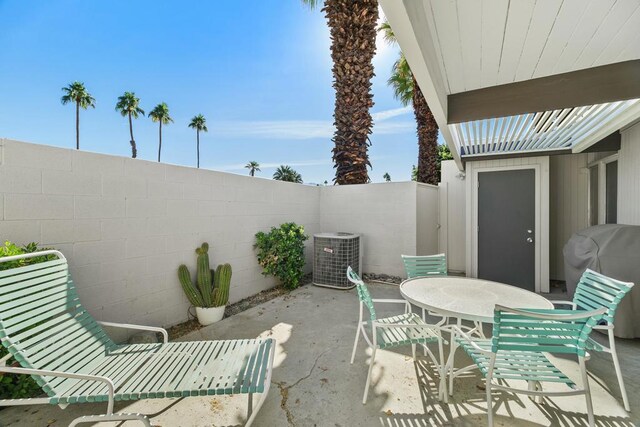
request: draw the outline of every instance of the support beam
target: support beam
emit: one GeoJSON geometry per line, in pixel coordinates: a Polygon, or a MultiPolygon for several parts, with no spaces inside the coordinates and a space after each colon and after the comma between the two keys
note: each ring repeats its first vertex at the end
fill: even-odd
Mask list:
{"type": "Polygon", "coordinates": [[[597,142],[583,151],[583,153],[607,152],[614,151],[619,151],[621,147],[621,134],[618,130],[597,142]]]}
{"type": "Polygon", "coordinates": [[[494,154],[475,154],[462,156],[462,162],[479,161],[494,160],[518,158],[548,156],[572,154],[572,150],[568,147],[567,149],[551,150],[537,150],[525,151],[503,152],[498,152],[494,154]]]}
{"type": "Polygon", "coordinates": [[[538,112],[640,98],[640,59],[623,62],[523,81],[448,95],[447,100],[447,120],[449,124],[538,112]]]}

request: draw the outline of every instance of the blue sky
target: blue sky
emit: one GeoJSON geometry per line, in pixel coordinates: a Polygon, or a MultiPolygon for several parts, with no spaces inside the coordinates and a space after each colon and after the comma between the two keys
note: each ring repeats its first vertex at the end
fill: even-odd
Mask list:
{"type": "MultiPolygon", "coordinates": [[[[61,87],[75,80],[82,81],[96,100],[96,108],[81,112],[81,150],[130,156],[127,120],[114,111],[116,100],[124,91],[135,91],[147,113],[158,103],[167,102],[175,123],[163,128],[163,162],[195,166],[195,132],[187,126],[194,114],[205,114],[210,132],[201,136],[201,167],[245,174],[244,164],[254,159],[263,165],[259,176],[270,177],[278,164],[290,164],[302,174],[305,182],[331,182],[334,172],[331,161],[333,100],[329,34],[324,17],[319,10],[311,11],[298,0],[260,1],[115,1],[101,2],[73,0],[0,0],[0,137],[71,148],[75,146],[74,107],[60,105],[61,87]]],[[[408,180],[417,156],[414,114],[394,99],[386,80],[399,51],[380,40],[374,64],[377,75],[373,83],[375,124],[370,151],[372,181],[380,181],[387,171],[394,181],[408,180]]],[[[157,124],[143,117],[133,123],[140,158],[154,160],[157,154],[157,124]]]]}

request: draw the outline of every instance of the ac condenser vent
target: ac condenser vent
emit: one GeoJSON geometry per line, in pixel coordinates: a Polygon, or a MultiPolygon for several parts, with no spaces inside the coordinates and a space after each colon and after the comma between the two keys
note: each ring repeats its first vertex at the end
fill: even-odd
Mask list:
{"type": "Polygon", "coordinates": [[[353,233],[339,232],[333,233],[322,233],[314,235],[314,253],[313,276],[313,284],[319,286],[341,289],[352,289],[355,285],[349,282],[346,275],[347,267],[351,266],[358,275],[362,275],[362,245],[361,236],[353,233]]]}

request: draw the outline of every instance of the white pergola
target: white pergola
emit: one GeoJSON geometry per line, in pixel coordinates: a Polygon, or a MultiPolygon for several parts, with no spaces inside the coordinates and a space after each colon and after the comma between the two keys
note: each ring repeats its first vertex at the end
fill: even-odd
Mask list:
{"type": "Polygon", "coordinates": [[[619,130],[640,119],[640,0],[473,0],[379,0],[441,130],[460,168],[465,160],[497,156],[582,152],[603,141],[619,140],[619,130]]]}

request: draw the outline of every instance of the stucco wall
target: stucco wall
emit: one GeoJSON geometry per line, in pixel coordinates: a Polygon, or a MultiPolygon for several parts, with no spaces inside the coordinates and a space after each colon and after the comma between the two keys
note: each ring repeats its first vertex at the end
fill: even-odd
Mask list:
{"type": "Polygon", "coordinates": [[[417,184],[416,215],[416,232],[417,236],[416,247],[416,255],[426,255],[437,254],[439,250],[439,193],[438,186],[425,184],[417,184]]]}
{"type": "MultiPolygon", "coordinates": [[[[210,243],[212,264],[228,262],[233,266],[231,301],[236,301],[273,286],[276,281],[262,275],[253,248],[255,232],[292,220],[303,225],[309,235],[322,231],[352,231],[364,234],[364,271],[402,275],[400,253],[416,253],[416,183],[396,183],[318,187],[295,184],[232,174],[0,139],[0,237],[21,244],[33,241],[62,250],[69,260],[72,274],[84,304],[98,319],[167,326],[186,320],[188,305],[177,280],[176,271],[178,265],[185,262],[194,272],[195,260],[194,250],[203,240],[210,243]]],[[[311,238],[307,243],[306,259],[311,260],[311,238]]],[[[308,261],[306,269],[310,271],[312,263],[308,261]]]]}

